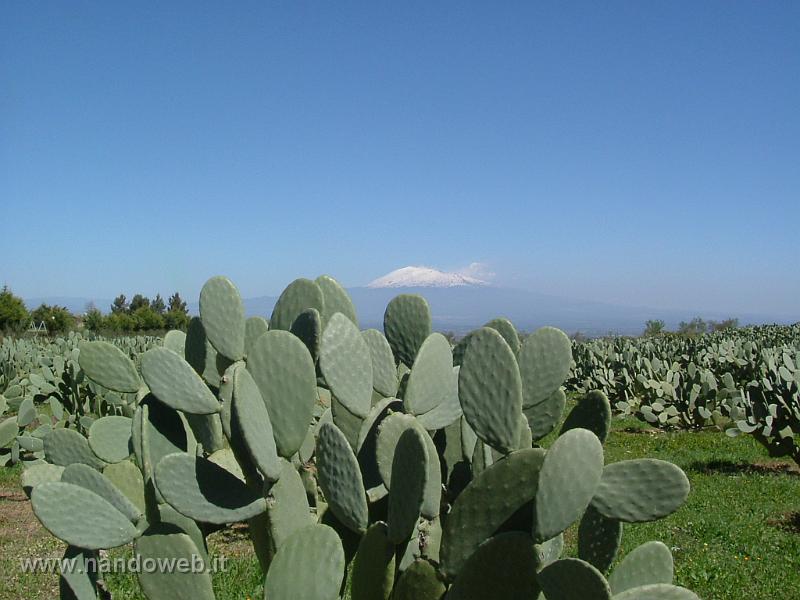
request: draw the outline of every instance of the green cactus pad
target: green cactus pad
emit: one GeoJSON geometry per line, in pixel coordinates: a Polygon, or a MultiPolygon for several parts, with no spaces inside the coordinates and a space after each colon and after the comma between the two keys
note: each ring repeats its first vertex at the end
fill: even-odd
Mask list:
{"type": "Polygon", "coordinates": [[[569,430],[576,428],[582,428],[593,432],[603,443],[606,439],[611,426],[611,407],[608,399],[602,391],[594,390],[585,395],[570,412],[561,429],[562,434],[569,430]]]}
{"type": "Polygon", "coordinates": [[[130,456],[133,450],[131,437],[132,427],[132,421],[129,417],[115,416],[106,416],[95,421],[89,429],[88,440],[90,448],[98,458],[108,463],[116,463],[124,460],[130,456]]]}
{"type": "Polygon", "coordinates": [[[167,502],[180,513],[197,521],[218,524],[224,524],[243,521],[262,513],[266,508],[266,500],[231,473],[207,459],[182,453],[175,453],[164,457],[157,464],[155,470],[155,480],[157,488],[167,502]]]}
{"type": "Polygon", "coordinates": [[[581,519],[578,531],[578,557],[591,564],[600,571],[604,573],[608,571],[618,552],[622,541],[623,525],[620,521],[606,518],[590,505],[581,519]]]}
{"type": "Polygon", "coordinates": [[[406,386],[403,400],[408,412],[418,415],[431,411],[452,394],[453,380],[452,354],[448,340],[440,333],[432,333],[423,343],[420,347],[412,367],[406,386]]]}
{"type": "Polygon", "coordinates": [[[138,510],[144,513],[146,507],[145,500],[144,483],[142,473],[136,465],[129,461],[124,461],[107,465],[103,470],[103,475],[123,494],[129,499],[138,510]]]}
{"type": "Polygon", "coordinates": [[[458,380],[458,393],[465,417],[479,438],[500,452],[507,453],[516,448],[519,434],[519,417],[522,407],[522,385],[515,357],[502,336],[493,328],[482,328],[474,333],[460,369],[458,380]]]}
{"type": "Polygon", "coordinates": [[[561,330],[551,327],[541,327],[526,338],[519,353],[519,365],[523,386],[524,406],[529,407],[544,401],[554,393],[564,381],[568,375],[572,359],[571,341],[561,330]]]}
{"type": "Polygon", "coordinates": [[[684,503],[690,490],[690,484],[684,472],[674,464],[656,459],[637,459],[618,462],[606,466],[592,504],[600,513],[609,518],[625,522],[644,522],[656,520],[672,513],[684,503]]]}
{"type": "Polygon", "coordinates": [[[78,361],[81,368],[89,379],[110,390],[125,393],[136,393],[141,386],[142,382],[131,359],[115,346],[107,342],[99,341],[81,342],[78,361]]]}
{"type": "Polygon", "coordinates": [[[26,427],[32,423],[37,416],[36,407],[32,398],[28,397],[22,402],[18,410],[17,421],[17,425],[20,427],[26,427]]]}
{"type": "Polygon", "coordinates": [[[426,489],[429,458],[425,440],[420,432],[413,426],[403,432],[395,448],[391,479],[388,512],[389,540],[398,545],[410,539],[420,514],[426,489]]]}
{"type": "Polygon", "coordinates": [[[244,308],[240,294],[236,287],[228,278],[221,276],[215,276],[206,282],[200,292],[199,305],[200,316],[208,340],[218,353],[232,361],[242,360],[245,353],[245,315],[244,308]]]}
{"type": "Polygon", "coordinates": [[[441,429],[461,420],[463,413],[458,394],[458,377],[460,366],[453,369],[452,377],[449,378],[448,393],[442,402],[432,410],[418,416],[417,419],[424,428],[429,431],[435,431],[441,429]]]}
{"type": "Polygon", "coordinates": [[[185,353],[186,337],[186,333],[180,330],[169,330],[164,337],[163,346],[168,349],[183,357],[185,353]]]}
{"type": "Polygon", "coordinates": [[[312,525],[299,530],[289,537],[277,552],[266,575],[264,586],[264,600],[336,600],[344,577],[345,559],[341,541],[333,529],[325,525],[312,525]],[[298,577],[297,565],[307,565],[312,567],[298,577]]]}
{"type": "Polygon", "coordinates": [[[533,538],[537,544],[554,537],[566,529],[581,516],[591,501],[597,489],[603,473],[603,452],[602,445],[594,434],[584,429],[573,429],[558,438],[547,452],[539,476],[538,488],[534,505],[534,515],[533,538]]]}
{"type": "MultiPolygon", "coordinates": [[[[213,453],[225,447],[224,434],[221,420],[222,416],[221,412],[210,414],[199,414],[185,413],[184,416],[189,427],[197,442],[202,445],[204,453],[213,453]]],[[[220,412],[223,408],[220,404],[220,412]]]]}
{"type": "Polygon", "coordinates": [[[26,495],[30,497],[33,488],[42,483],[50,481],[60,481],[64,468],[63,466],[55,465],[45,462],[29,466],[24,469],[21,475],[21,485],[26,495]]]}
{"type": "Polygon", "coordinates": [[[156,564],[163,561],[174,561],[176,568],[168,569],[141,570],[137,575],[143,592],[149,598],[166,598],[184,600],[214,600],[211,573],[207,570],[203,556],[190,536],[174,525],[166,524],[157,524],[148,528],[135,542],[134,552],[143,566],[152,560],[156,564]],[[185,565],[185,569],[180,566],[185,565]]]}
{"type": "Polygon", "coordinates": [[[60,597],[65,600],[94,600],[98,597],[97,582],[98,573],[96,568],[98,556],[96,551],[85,550],[74,546],[67,546],[63,558],[73,568],[61,570],[59,579],[60,597]]]}
{"type": "Polygon", "coordinates": [[[393,413],[385,418],[379,425],[375,448],[375,452],[378,469],[382,480],[387,489],[391,489],[391,484],[397,445],[401,437],[408,428],[415,428],[421,436],[425,443],[428,458],[425,493],[421,512],[426,519],[435,519],[439,514],[441,498],[441,469],[435,444],[419,421],[412,416],[400,413],[393,413]]]}
{"type": "Polygon", "coordinates": [[[544,401],[532,406],[522,408],[523,413],[527,419],[531,432],[533,440],[539,440],[543,438],[553,431],[558,424],[563,413],[566,403],[566,396],[564,390],[558,389],[544,401]]]}
{"type": "Polygon", "coordinates": [[[61,478],[62,482],[80,486],[102,497],[128,518],[134,524],[142,517],[143,512],[128,499],[121,491],[117,489],[111,481],[98,471],[84,464],[76,463],[65,468],[61,478]]]}
{"type": "Polygon", "coordinates": [[[205,537],[195,521],[185,516],[178,512],[168,504],[162,503],[157,505],[157,514],[159,522],[165,524],[174,526],[186,533],[191,538],[202,557],[206,560],[208,559],[205,537]]]}
{"type": "Polygon", "coordinates": [[[45,457],[48,462],[56,465],[67,466],[74,463],[81,463],[100,470],[106,465],[91,451],[87,439],[73,429],[58,428],[51,431],[43,440],[45,457]]]}
{"type": "Polygon", "coordinates": [[[358,449],[358,440],[360,432],[364,425],[364,420],[350,412],[338,399],[332,398],[331,403],[330,414],[332,418],[332,422],[342,431],[354,451],[358,449]]]}
{"type": "Polygon", "coordinates": [[[435,567],[425,559],[418,559],[413,562],[404,570],[399,578],[391,600],[441,600],[446,590],[444,583],[439,579],[435,567]]]}
{"type": "Polygon", "coordinates": [[[463,417],[459,420],[460,424],[461,432],[460,440],[462,457],[470,461],[475,449],[476,444],[478,440],[477,436],[468,423],[463,417]]]}
{"type": "Polygon", "coordinates": [[[359,544],[358,549],[352,563],[350,596],[351,600],[388,600],[391,594],[394,582],[395,570],[395,546],[388,538],[388,530],[386,524],[382,522],[378,522],[369,527],[359,544]]]}
{"type": "Polygon", "coordinates": [[[532,448],[514,452],[485,470],[468,484],[456,499],[444,525],[440,556],[442,573],[451,580],[457,575],[469,557],[481,543],[493,535],[501,525],[521,507],[535,498],[538,486],[539,473],[545,458],[545,450],[532,448]]]}
{"type": "Polygon", "coordinates": [[[323,326],[322,325],[322,319],[318,310],[314,308],[310,308],[300,312],[290,327],[290,332],[299,338],[307,348],[314,362],[318,361],[323,326]]]}
{"type": "Polygon", "coordinates": [[[270,320],[270,329],[288,331],[294,321],[301,312],[310,308],[316,308],[322,316],[325,312],[323,293],[319,286],[314,281],[304,278],[300,278],[295,280],[287,286],[278,299],[274,307],[270,320]]]}
{"type": "Polygon", "coordinates": [[[473,331],[463,337],[457,342],[453,348],[453,362],[454,366],[459,366],[462,364],[464,355],[469,344],[471,340],[473,331]]]}
{"type": "Polygon", "coordinates": [[[247,362],[247,368],[257,385],[270,417],[279,455],[288,459],[296,453],[304,441],[308,426],[312,419],[314,406],[318,397],[314,364],[306,347],[297,337],[287,331],[274,331],[270,330],[259,337],[247,362]]]}
{"type": "Polygon", "coordinates": [[[0,448],[3,448],[7,446],[15,439],[19,432],[19,428],[16,417],[10,417],[0,422],[0,448]]]}
{"type": "Polygon", "coordinates": [[[541,571],[546,566],[559,559],[564,548],[564,538],[563,533],[540,544],[535,544],[534,549],[536,553],[536,561],[537,559],[536,570],[541,571]]]}
{"type": "Polygon", "coordinates": [[[267,496],[267,514],[269,525],[270,537],[276,549],[280,548],[286,540],[296,531],[314,523],[314,519],[310,511],[305,489],[301,476],[290,462],[281,459],[280,466],[280,477],[271,487],[267,496]]]}
{"type": "Polygon", "coordinates": [[[470,460],[473,477],[476,477],[494,463],[492,451],[490,447],[479,440],[474,447],[473,454],[470,460]]]}
{"type": "Polygon", "coordinates": [[[540,591],[536,576],[536,566],[538,561],[530,536],[522,532],[509,532],[492,537],[480,546],[468,560],[448,591],[447,600],[504,600],[535,599],[540,591]]]}
{"type": "Polygon", "coordinates": [[[190,321],[188,326],[185,350],[185,359],[200,376],[210,385],[214,387],[219,387],[220,383],[219,372],[217,368],[217,352],[207,339],[205,331],[201,321],[199,317],[193,317],[190,321]]]}
{"type": "Polygon", "coordinates": [[[396,411],[402,410],[402,403],[394,398],[383,398],[371,408],[369,413],[362,423],[356,446],[357,456],[365,486],[370,502],[374,502],[377,496],[383,497],[387,492],[383,482],[377,462],[377,438],[380,426],[387,416],[396,411]]]}
{"type": "Polygon", "coordinates": [[[519,335],[511,321],[505,318],[496,318],[485,324],[484,327],[492,328],[498,331],[508,344],[515,356],[519,353],[521,346],[519,335]]]}
{"type": "MultiPolygon", "coordinates": [[[[141,424],[141,448],[142,456],[138,459],[146,462],[148,466],[142,468],[143,473],[148,477],[152,475],[152,470],[164,456],[177,452],[194,452],[194,445],[190,440],[183,421],[177,411],[148,395],[142,402],[140,406],[147,409],[142,411],[141,424]]],[[[136,449],[136,418],[134,418],[133,436],[134,442],[134,449],[136,449]]]]}
{"type": "Polygon", "coordinates": [[[374,390],[384,397],[393,397],[397,394],[398,382],[397,372],[391,348],[383,333],[375,329],[368,329],[360,332],[369,348],[372,362],[373,384],[374,390]]]}
{"type": "Polygon", "coordinates": [[[333,395],[353,414],[362,418],[366,417],[371,405],[372,389],[372,360],[369,347],[359,331],[352,321],[340,313],[335,313],[329,320],[322,335],[319,364],[322,373],[333,395]]]}
{"type": "Polygon", "coordinates": [[[547,600],[611,600],[611,591],[609,585],[601,573],[587,562],[573,558],[567,558],[553,562],[538,573],[537,578],[547,600]]]}
{"type": "Polygon", "coordinates": [[[245,350],[246,356],[249,356],[253,346],[258,337],[269,330],[269,322],[263,317],[255,316],[247,319],[245,323],[245,350]]]}
{"type": "Polygon", "coordinates": [[[143,377],[151,391],[161,402],[173,408],[187,413],[200,414],[210,414],[220,411],[219,402],[200,377],[192,368],[190,364],[174,353],[164,348],[154,348],[144,353],[141,357],[141,364],[143,377]]]}
{"type": "Polygon", "coordinates": [[[325,423],[320,428],[317,435],[317,457],[318,481],[330,509],[340,522],[357,533],[363,532],[368,524],[368,509],[365,489],[358,462],[348,441],[339,428],[330,423],[325,423]]]}
{"type": "Polygon", "coordinates": [[[654,584],[634,588],[614,596],[614,600],[699,600],[698,596],[691,591],[685,588],[667,584],[654,584]]]}
{"type": "Polygon", "coordinates": [[[660,541],[652,541],[640,545],[628,554],[624,558],[616,567],[608,580],[612,591],[616,595],[631,589],[647,585],[658,584],[672,584],[674,573],[673,557],[668,547],[660,541]]]}
{"type": "Polygon", "coordinates": [[[387,306],[384,316],[384,332],[392,350],[396,362],[401,362],[410,367],[413,363],[420,347],[430,334],[432,327],[432,321],[429,304],[421,295],[401,294],[391,300],[387,306]]]}
{"type": "Polygon", "coordinates": [[[358,327],[358,322],[355,307],[349,295],[339,282],[329,275],[322,275],[316,278],[315,282],[321,290],[323,295],[325,312],[322,314],[323,323],[327,324],[328,320],[336,313],[341,313],[350,320],[358,327]]]}
{"type": "Polygon", "coordinates": [[[74,546],[91,550],[112,548],[129,543],[138,535],[137,529],[127,517],[101,496],[80,486],[63,482],[46,482],[33,488],[31,499],[31,505],[34,513],[47,530],[56,537],[74,546]],[[87,514],[92,517],[87,520],[87,514]]]}
{"type": "Polygon", "coordinates": [[[267,481],[274,481],[279,478],[281,470],[270,417],[255,381],[247,369],[238,369],[234,375],[234,387],[232,407],[232,416],[236,421],[250,455],[255,465],[267,481]]]}

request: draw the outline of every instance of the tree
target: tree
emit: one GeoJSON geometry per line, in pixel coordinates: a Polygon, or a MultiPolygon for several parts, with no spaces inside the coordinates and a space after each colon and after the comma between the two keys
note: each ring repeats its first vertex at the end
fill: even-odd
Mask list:
{"type": "Polygon", "coordinates": [[[135,322],[137,330],[156,330],[164,328],[164,320],[162,316],[157,313],[148,305],[139,307],[133,314],[132,316],[135,322]]]}
{"type": "Polygon", "coordinates": [[[665,321],[658,319],[660,320],[650,320],[646,321],[645,325],[645,329],[643,335],[647,337],[657,336],[663,334],[665,331],[665,321]]]}
{"type": "Polygon", "coordinates": [[[156,314],[163,315],[166,309],[166,305],[160,294],[157,294],[155,298],[150,302],[150,307],[156,314]]]}
{"type": "Polygon", "coordinates": [[[150,308],[150,302],[148,298],[140,294],[135,294],[131,301],[130,305],[128,309],[129,314],[134,314],[141,308],[145,307],[150,308]]]}
{"type": "Polygon", "coordinates": [[[708,331],[708,325],[701,317],[695,317],[688,323],[683,321],[679,323],[678,330],[679,335],[693,336],[700,335],[708,331]]]}
{"type": "Polygon", "coordinates": [[[112,331],[123,332],[129,332],[134,330],[136,326],[135,319],[130,315],[124,312],[112,312],[104,321],[105,326],[112,331]]]}
{"type": "Polygon", "coordinates": [[[188,313],[176,310],[169,310],[163,315],[164,327],[167,329],[175,329],[186,330],[190,321],[188,313]]]}
{"type": "Polygon", "coordinates": [[[0,291],[0,331],[17,331],[24,328],[28,325],[30,318],[29,314],[22,299],[14,295],[7,286],[3,286],[2,291],[0,291]]]}
{"type": "Polygon", "coordinates": [[[87,330],[96,332],[103,328],[104,322],[105,321],[101,312],[92,302],[88,304],[84,317],[84,325],[87,330]]]}
{"type": "Polygon", "coordinates": [[[731,329],[735,329],[739,327],[739,320],[736,318],[729,318],[719,322],[713,321],[709,321],[709,328],[712,332],[729,330],[731,329]]]}
{"type": "Polygon", "coordinates": [[[37,325],[43,321],[49,333],[63,332],[67,331],[73,327],[75,322],[75,318],[66,307],[52,305],[42,304],[31,313],[31,318],[37,325]]]}
{"type": "Polygon", "coordinates": [[[182,300],[178,292],[175,292],[169,299],[169,312],[180,312],[188,316],[188,311],[186,302],[182,300]]]}
{"type": "Polygon", "coordinates": [[[111,310],[112,314],[117,314],[126,313],[128,310],[128,306],[126,296],[123,294],[121,294],[115,298],[111,306],[111,310]]]}

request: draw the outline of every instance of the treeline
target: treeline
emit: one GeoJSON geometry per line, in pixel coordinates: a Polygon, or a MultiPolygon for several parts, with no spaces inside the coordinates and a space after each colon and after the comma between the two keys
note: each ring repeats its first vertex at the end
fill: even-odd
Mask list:
{"type": "Polygon", "coordinates": [[[121,294],[115,298],[110,308],[111,313],[104,315],[97,307],[89,306],[83,318],[84,326],[87,330],[94,331],[106,330],[116,332],[149,331],[167,329],[186,329],[190,319],[186,303],[181,297],[179,293],[175,292],[166,303],[159,293],[151,300],[141,294],[134,295],[129,304],[125,295],[121,294]]]}
{"type": "Polygon", "coordinates": [[[694,336],[739,328],[739,321],[735,318],[731,318],[720,321],[708,320],[696,317],[689,321],[681,321],[678,325],[678,329],[674,332],[667,331],[664,320],[650,320],[646,321],[643,335],[646,337],[662,335],[671,333],[686,336],[694,336]]]}
{"type": "Polygon", "coordinates": [[[152,300],[141,294],[136,294],[129,303],[124,293],[117,296],[110,307],[110,311],[107,315],[91,303],[83,315],[74,315],[64,306],[42,304],[32,311],[28,311],[22,299],[14,295],[8,287],[4,286],[0,292],[0,332],[19,333],[28,329],[31,325],[38,329],[43,323],[48,333],[61,333],[76,329],[122,333],[171,329],[186,329],[190,319],[186,303],[177,292],[170,296],[166,303],[159,293],[152,300]]]}

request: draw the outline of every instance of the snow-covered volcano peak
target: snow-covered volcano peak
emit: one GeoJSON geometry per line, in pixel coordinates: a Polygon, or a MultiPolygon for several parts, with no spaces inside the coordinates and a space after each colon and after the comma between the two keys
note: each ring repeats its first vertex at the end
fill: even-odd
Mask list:
{"type": "Polygon", "coordinates": [[[370,282],[367,287],[372,288],[428,287],[440,287],[444,288],[466,286],[477,286],[488,285],[488,282],[472,277],[452,272],[444,272],[433,268],[421,266],[408,266],[393,271],[370,282]]]}

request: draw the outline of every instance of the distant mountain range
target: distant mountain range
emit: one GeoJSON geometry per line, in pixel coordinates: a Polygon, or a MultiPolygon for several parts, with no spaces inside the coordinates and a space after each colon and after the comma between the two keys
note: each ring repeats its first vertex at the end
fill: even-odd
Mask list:
{"type": "MultiPolygon", "coordinates": [[[[741,324],[790,323],[799,320],[800,315],[734,314],[710,311],[659,309],[582,301],[517,289],[497,287],[475,278],[423,267],[405,267],[375,280],[366,287],[353,287],[348,290],[356,306],[362,328],[374,327],[381,329],[385,307],[392,298],[401,293],[417,293],[423,295],[431,306],[434,329],[463,334],[498,316],[508,317],[520,330],[530,331],[544,325],[556,326],[569,333],[580,332],[588,336],[611,334],[639,335],[648,319],[663,319],[670,330],[680,322],[699,316],[705,319],[721,320],[727,318],[738,318],[741,324]]],[[[83,313],[90,302],[106,313],[113,300],[68,297],[28,298],[25,303],[32,309],[42,303],[61,305],[76,313],[83,313]]],[[[263,296],[243,300],[247,316],[260,315],[269,317],[278,296],[263,296]]],[[[198,313],[197,301],[187,304],[192,315],[198,313]]]]}

